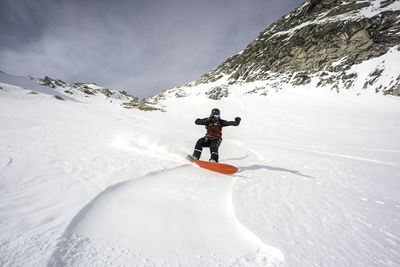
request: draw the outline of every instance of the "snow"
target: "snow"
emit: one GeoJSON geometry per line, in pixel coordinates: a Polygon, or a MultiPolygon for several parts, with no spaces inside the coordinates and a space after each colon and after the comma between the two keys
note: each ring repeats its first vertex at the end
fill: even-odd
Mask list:
{"type": "Polygon", "coordinates": [[[400,10],[400,2],[398,1],[392,1],[394,2],[390,4],[385,7],[381,8],[382,2],[385,2],[382,0],[376,0],[371,2],[373,3],[368,7],[361,10],[360,9],[360,14],[365,17],[372,17],[382,12],[389,11],[395,11],[400,10]]]}
{"type": "MultiPolygon", "coordinates": [[[[262,254],[267,260],[267,265],[278,261],[274,258],[282,260],[283,256],[280,251],[266,246],[262,241],[239,223],[235,216],[232,208],[231,191],[234,180],[223,178],[185,164],[170,170],[162,170],[150,175],[117,184],[105,190],[77,214],[68,227],[67,232],[95,239],[100,237],[105,240],[118,244],[133,251],[139,251],[144,259],[150,259],[155,264],[173,259],[179,259],[180,263],[190,266],[208,263],[212,260],[221,263],[222,258],[231,265],[238,261],[237,256],[244,256],[249,257],[252,253],[258,257],[262,254]]],[[[73,265],[77,262],[74,257],[69,256],[65,261],[63,253],[59,259],[59,253],[65,251],[65,246],[55,252],[55,258],[51,263],[58,264],[73,265]]],[[[73,242],[68,242],[68,255],[73,255],[82,249],[73,242]]],[[[91,260],[79,259],[79,264],[86,265],[92,265],[91,260]]]]}
{"type": "MultiPolygon", "coordinates": [[[[181,98],[168,97],[162,102],[167,112],[144,112],[124,109],[99,97],[87,99],[77,95],[70,96],[77,101],[60,101],[45,94],[34,95],[14,84],[2,75],[0,95],[0,266],[291,266],[400,266],[400,144],[398,140],[400,108],[399,98],[377,94],[356,95],[343,89],[340,94],[325,89],[290,88],[263,96],[258,95],[230,96],[219,101],[213,101],[200,94],[181,98]],[[185,155],[191,153],[196,140],[204,134],[205,128],[194,125],[194,119],[207,116],[213,107],[220,108],[223,118],[230,120],[237,116],[243,117],[240,127],[224,127],[224,139],[220,149],[221,161],[238,167],[240,172],[231,176],[222,175],[198,168],[185,161],[185,155]]],[[[202,159],[208,159],[209,152],[205,149],[202,159]]],[[[200,85],[199,92],[207,86],[200,85]]]]}
{"type": "Polygon", "coordinates": [[[400,62],[400,51],[398,50],[398,46],[390,48],[387,53],[379,57],[373,58],[366,61],[362,63],[357,65],[353,65],[347,72],[347,74],[356,73],[357,77],[354,82],[355,86],[358,90],[355,90],[359,92],[365,91],[365,83],[370,80],[376,78],[372,75],[374,71],[381,71],[382,73],[378,76],[373,84],[368,86],[370,88],[388,88],[398,77],[398,62],[400,62]]]}
{"type": "Polygon", "coordinates": [[[5,86],[9,85],[8,86],[12,85],[14,87],[18,87],[33,91],[47,95],[56,96],[63,96],[61,97],[68,100],[72,100],[70,97],[63,95],[56,91],[48,87],[39,84],[34,80],[26,77],[9,74],[4,73],[0,71],[0,85],[1,87],[5,86]]]}
{"type": "MultiPolygon", "coordinates": [[[[290,38],[295,32],[307,26],[312,25],[324,24],[333,22],[342,21],[354,21],[359,20],[363,18],[371,18],[383,12],[388,11],[396,11],[400,10],[400,1],[395,1],[387,6],[385,7],[381,7],[382,0],[370,0],[368,1],[359,1],[359,3],[370,2],[369,6],[362,8],[356,11],[346,13],[327,17],[326,16],[330,12],[323,13],[319,15],[317,19],[310,21],[306,21],[300,24],[285,31],[280,31],[275,33],[268,38],[269,40],[277,36],[286,35],[290,38]]],[[[341,5],[348,5],[350,1],[345,2],[341,5]]],[[[288,15],[284,18],[288,19],[291,17],[288,15]]],[[[266,34],[273,29],[265,33],[266,34]]],[[[304,6],[306,6],[306,2],[304,6]]]]}

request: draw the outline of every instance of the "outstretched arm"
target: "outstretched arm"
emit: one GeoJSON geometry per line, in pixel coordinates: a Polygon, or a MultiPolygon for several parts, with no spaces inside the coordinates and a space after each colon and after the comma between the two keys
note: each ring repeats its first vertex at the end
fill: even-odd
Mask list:
{"type": "Polygon", "coordinates": [[[240,123],[241,122],[241,118],[240,117],[236,117],[234,121],[224,121],[222,125],[223,126],[238,126],[240,123]]]}
{"type": "Polygon", "coordinates": [[[207,125],[209,118],[207,118],[201,119],[199,118],[195,120],[195,124],[198,125],[207,125]]]}

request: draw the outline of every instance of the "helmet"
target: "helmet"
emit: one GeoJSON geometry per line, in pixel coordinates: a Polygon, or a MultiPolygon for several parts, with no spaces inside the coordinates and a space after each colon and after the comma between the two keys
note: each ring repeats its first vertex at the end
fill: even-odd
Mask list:
{"type": "Polygon", "coordinates": [[[216,108],[214,108],[213,110],[212,108],[211,115],[220,115],[220,110],[216,108]]]}
{"type": "Polygon", "coordinates": [[[220,110],[216,108],[215,108],[213,109],[212,109],[211,114],[210,118],[211,117],[217,120],[220,119],[220,110]]]}

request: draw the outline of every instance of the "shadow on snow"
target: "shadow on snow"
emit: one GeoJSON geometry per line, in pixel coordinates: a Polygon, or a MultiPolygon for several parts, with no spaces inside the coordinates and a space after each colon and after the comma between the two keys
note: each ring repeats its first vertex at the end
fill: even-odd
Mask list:
{"type": "Polygon", "coordinates": [[[255,164],[253,165],[241,167],[238,167],[239,170],[238,173],[243,173],[241,172],[248,171],[261,170],[263,169],[273,171],[285,172],[293,174],[304,177],[316,179],[316,177],[314,177],[303,174],[299,171],[288,169],[278,167],[274,167],[266,165],[259,165],[255,164]]]}

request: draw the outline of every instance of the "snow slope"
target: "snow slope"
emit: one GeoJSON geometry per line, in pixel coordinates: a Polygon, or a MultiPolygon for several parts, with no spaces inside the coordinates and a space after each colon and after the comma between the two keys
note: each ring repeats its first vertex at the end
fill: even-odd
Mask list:
{"type": "MultiPolygon", "coordinates": [[[[64,98],[68,100],[72,100],[73,99],[69,97],[61,94],[55,90],[50,89],[50,88],[43,85],[37,83],[33,78],[31,79],[27,77],[19,76],[5,73],[0,71],[0,86],[1,88],[3,84],[6,87],[12,85],[29,91],[33,94],[40,93],[46,95],[54,96],[58,96],[64,98]]],[[[5,90],[4,87],[3,90],[5,90]]]]}
{"type": "MultiPolygon", "coordinates": [[[[358,96],[344,91],[340,95],[330,91],[300,88],[283,90],[264,97],[257,95],[230,97],[215,102],[202,95],[167,99],[163,103],[167,112],[146,112],[127,110],[98,98],[89,103],[82,101],[59,101],[41,94],[34,95],[0,80],[0,162],[0,265],[7,266],[274,266],[398,266],[400,261],[400,145],[398,141],[400,106],[400,98],[368,94],[358,96]],[[204,134],[204,128],[194,125],[194,118],[207,116],[213,107],[220,107],[224,119],[242,118],[241,126],[224,128],[224,140],[220,149],[221,161],[238,166],[240,171],[232,176],[221,175],[197,168],[184,160],[185,155],[192,151],[195,141],[204,134]]],[[[203,158],[208,159],[208,151],[204,150],[203,158]]]]}

